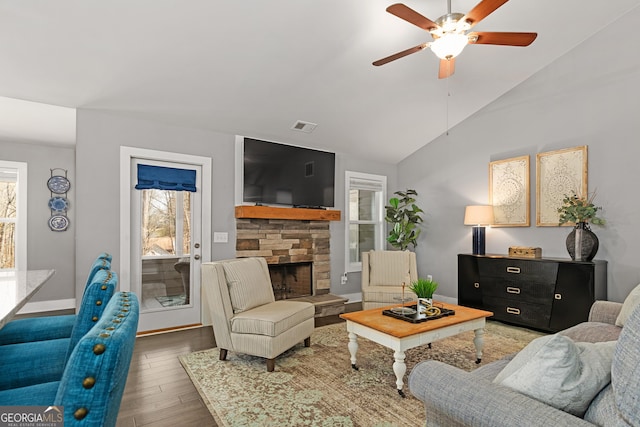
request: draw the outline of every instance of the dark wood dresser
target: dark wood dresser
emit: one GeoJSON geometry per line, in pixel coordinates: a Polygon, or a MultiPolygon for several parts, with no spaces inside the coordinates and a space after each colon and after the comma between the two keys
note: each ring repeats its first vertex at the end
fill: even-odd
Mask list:
{"type": "Polygon", "coordinates": [[[504,255],[482,255],[458,254],[458,304],[494,312],[493,319],[548,332],[556,332],[587,320],[590,308],[595,300],[607,300],[607,262],[600,260],[589,262],[577,262],[569,259],[541,258],[515,258],[504,255]]]}

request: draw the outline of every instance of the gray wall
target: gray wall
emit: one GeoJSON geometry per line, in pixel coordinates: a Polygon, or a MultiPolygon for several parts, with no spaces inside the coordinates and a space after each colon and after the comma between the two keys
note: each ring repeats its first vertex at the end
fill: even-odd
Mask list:
{"type": "MultiPolygon", "coordinates": [[[[172,126],[122,115],[91,110],[79,110],[77,116],[77,143],[76,150],[78,182],[76,188],[77,209],[76,278],[79,296],[84,285],[85,268],[101,251],[108,251],[114,255],[113,267],[118,272],[120,262],[119,247],[119,156],[120,146],[126,146],[212,157],[212,231],[228,231],[230,243],[222,244],[218,243],[212,244],[212,256],[213,260],[235,257],[234,178],[234,135],[172,126]]],[[[336,152],[336,209],[344,211],[344,171],[349,170],[388,175],[390,185],[395,184],[396,165],[371,163],[336,152]]],[[[331,224],[331,258],[332,280],[331,291],[337,293],[359,292],[360,288],[359,276],[344,285],[340,285],[340,276],[344,271],[344,241],[345,231],[344,220],[331,224]]]]}
{"type": "Polygon", "coordinates": [[[73,147],[54,146],[21,142],[0,141],[1,160],[25,162],[28,164],[27,235],[27,256],[29,269],[55,269],[56,273],[33,297],[30,302],[34,302],[65,299],[75,298],[74,274],[75,264],[75,252],[74,243],[77,213],[75,202],[76,189],[75,168],[75,151],[73,147]],[[69,229],[64,232],[52,232],[47,225],[51,212],[47,205],[51,195],[46,183],[50,177],[52,168],[67,169],[71,186],[67,196],[70,203],[68,214],[70,221],[69,229]]]}
{"type": "Polygon", "coordinates": [[[583,145],[588,145],[588,187],[590,192],[597,191],[596,204],[603,207],[602,215],[608,222],[605,227],[592,226],[600,241],[600,248],[596,258],[608,261],[608,296],[610,300],[622,301],[632,288],[640,282],[640,270],[637,263],[640,235],[640,229],[635,223],[640,207],[637,186],[640,181],[640,145],[637,140],[640,130],[640,56],[632,53],[617,40],[633,37],[635,24],[640,21],[640,9],[636,9],[616,24],[609,27],[456,127],[401,162],[398,169],[399,184],[413,187],[419,192],[421,205],[427,212],[425,229],[416,251],[419,264],[419,275],[430,274],[442,284],[437,293],[451,297],[457,297],[457,253],[471,253],[471,229],[462,224],[465,205],[488,203],[488,165],[490,161],[528,154],[530,158],[531,208],[531,226],[527,228],[492,228],[487,230],[487,253],[505,254],[512,245],[541,247],[543,256],[569,258],[564,245],[570,227],[535,227],[535,213],[536,153],[583,145]]]}

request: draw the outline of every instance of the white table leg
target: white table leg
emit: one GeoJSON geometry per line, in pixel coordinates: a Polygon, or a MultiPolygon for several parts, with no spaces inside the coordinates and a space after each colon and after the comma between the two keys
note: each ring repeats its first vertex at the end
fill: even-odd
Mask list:
{"type": "Polygon", "coordinates": [[[476,364],[480,364],[482,357],[482,352],[484,345],[484,338],[485,329],[481,328],[479,329],[474,330],[475,336],[473,341],[476,349],[476,354],[477,358],[476,360],[476,364]]]}
{"type": "Polygon", "coordinates": [[[348,347],[351,357],[351,361],[352,367],[353,369],[358,370],[358,368],[356,364],[356,354],[358,349],[357,336],[355,333],[349,331],[348,336],[349,338],[348,347]]]}
{"type": "Polygon", "coordinates": [[[401,351],[394,351],[394,358],[395,360],[393,364],[393,369],[396,376],[396,383],[399,395],[405,397],[403,390],[402,392],[403,384],[403,379],[406,372],[405,353],[401,351]]]}

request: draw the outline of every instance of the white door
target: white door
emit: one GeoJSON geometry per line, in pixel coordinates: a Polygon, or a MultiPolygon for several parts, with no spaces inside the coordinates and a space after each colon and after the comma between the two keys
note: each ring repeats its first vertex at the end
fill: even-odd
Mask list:
{"type": "MultiPolygon", "coordinates": [[[[200,281],[200,267],[204,255],[209,257],[208,245],[203,245],[203,196],[208,190],[203,191],[203,163],[166,161],[156,152],[156,156],[134,155],[129,158],[130,175],[129,196],[130,225],[128,278],[131,291],[138,295],[140,302],[139,332],[156,331],[201,324],[200,281]],[[161,171],[166,169],[195,171],[196,192],[157,188],[136,189],[138,165],[155,167],[161,171]]],[[[170,158],[175,159],[176,155],[172,153],[170,158]]]]}

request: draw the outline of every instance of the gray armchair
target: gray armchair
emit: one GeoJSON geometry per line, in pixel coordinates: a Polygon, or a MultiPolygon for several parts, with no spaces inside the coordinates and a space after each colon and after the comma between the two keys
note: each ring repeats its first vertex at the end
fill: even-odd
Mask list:
{"type": "Polygon", "coordinates": [[[310,336],[314,328],[314,320],[315,310],[313,304],[307,302],[288,300],[275,301],[267,264],[264,258],[239,258],[202,264],[202,293],[211,316],[216,344],[220,350],[220,360],[225,360],[229,351],[247,354],[267,358],[267,371],[274,371],[276,357],[303,340],[306,347],[310,346],[310,336]]]}

